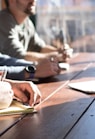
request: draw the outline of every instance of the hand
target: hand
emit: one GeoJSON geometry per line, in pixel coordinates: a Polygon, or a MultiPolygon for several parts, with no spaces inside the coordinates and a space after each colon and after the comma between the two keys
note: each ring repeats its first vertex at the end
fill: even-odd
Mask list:
{"type": "Polygon", "coordinates": [[[36,67],[37,71],[36,69],[35,77],[39,78],[43,78],[52,76],[56,75],[60,73],[60,70],[58,64],[58,59],[57,61],[56,57],[51,56],[51,57],[44,58],[43,60],[39,61],[38,65],[36,67]]]}
{"type": "Polygon", "coordinates": [[[68,44],[64,44],[64,54],[68,57],[66,58],[71,58],[73,53],[73,49],[71,48],[70,47],[68,44]]]}
{"type": "Polygon", "coordinates": [[[11,82],[12,88],[14,92],[15,97],[19,99],[20,101],[24,102],[29,103],[30,106],[33,106],[41,101],[41,94],[39,90],[36,85],[32,82],[26,81],[15,81],[9,80],[10,84],[11,82]]]}
{"type": "Polygon", "coordinates": [[[62,61],[67,62],[69,58],[70,59],[72,57],[73,53],[73,49],[71,48],[70,47],[68,44],[64,44],[64,48],[59,50],[59,58],[60,56],[59,61],[62,61]]]}
{"type": "MultiPolygon", "coordinates": [[[[47,53],[46,52],[44,57],[56,57],[59,62],[67,62],[69,58],[70,59],[72,57],[73,53],[73,50],[66,42],[63,47],[63,45],[62,43],[58,49],[57,47],[54,51],[47,53]]],[[[53,46],[52,45],[52,47],[53,47],[53,46]]]]}

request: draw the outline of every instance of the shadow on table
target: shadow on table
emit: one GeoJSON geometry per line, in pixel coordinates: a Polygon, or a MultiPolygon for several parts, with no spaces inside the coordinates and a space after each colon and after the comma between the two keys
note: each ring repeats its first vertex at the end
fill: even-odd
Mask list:
{"type": "Polygon", "coordinates": [[[93,77],[94,79],[95,75],[95,68],[93,67],[89,67],[88,69],[84,70],[79,70],[72,72],[73,71],[65,72],[65,71],[62,73],[53,77],[49,77],[44,79],[40,79],[39,82],[35,82],[36,84],[45,83],[58,82],[65,81],[69,81],[73,79],[79,79],[85,77],[93,77]]]}
{"type": "MultiPolygon", "coordinates": [[[[74,97],[73,100],[71,94],[68,99],[68,100],[65,99],[67,99],[65,95],[64,98],[52,98],[52,101],[54,101],[55,105],[53,105],[47,106],[38,110],[38,114],[34,114],[31,118],[31,115],[30,115],[23,120],[21,124],[24,124],[25,127],[30,127],[31,124],[31,138],[36,138],[43,139],[45,137],[47,139],[64,138],[69,132],[77,123],[82,115],[84,115],[84,114],[91,103],[93,99],[85,97],[81,98],[77,95],[76,100],[74,97]],[[61,104],[56,104],[55,101],[60,103],[61,104]],[[64,99],[65,100],[67,101],[63,103],[64,99]],[[60,134],[60,138],[59,136],[60,134]]],[[[29,130],[30,129],[20,128],[19,127],[19,132],[22,132],[23,129],[23,135],[23,137],[25,133],[30,133],[29,130]],[[24,132],[24,130],[25,130],[27,131],[24,132]]]]}

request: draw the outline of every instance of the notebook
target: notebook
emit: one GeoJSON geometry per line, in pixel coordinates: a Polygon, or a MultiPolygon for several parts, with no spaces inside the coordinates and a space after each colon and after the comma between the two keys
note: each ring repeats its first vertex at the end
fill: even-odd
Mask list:
{"type": "Polygon", "coordinates": [[[91,80],[93,81],[86,81],[73,83],[69,83],[68,86],[73,89],[84,92],[88,94],[92,94],[95,93],[95,80],[91,80]]]}
{"type": "Polygon", "coordinates": [[[12,104],[10,105],[11,106],[5,109],[0,110],[0,116],[9,115],[22,114],[24,114],[36,112],[36,111],[33,107],[25,105],[20,102],[16,100],[13,100],[12,104]]]}

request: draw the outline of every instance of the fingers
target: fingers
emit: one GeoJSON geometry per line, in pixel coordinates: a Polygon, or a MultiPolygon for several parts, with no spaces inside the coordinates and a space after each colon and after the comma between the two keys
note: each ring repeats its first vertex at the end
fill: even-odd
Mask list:
{"type": "Polygon", "coordinates": [[[25,103],[29,103],[30,106],[33,106],[41,101],[41,94],[39,90],[35,84],[31,82],[27,81],[21,81],[23,82],[18,82],[12,83],[12,88],[14,92],[15,97],[19,99],[17,100],[24,102],[25,103]]]}
{"type": "Polygon", "coordinates": [[[30,82],[30,85],[33,91],[33,97],[31,93],[30,95],[30,98],[29,103],[32,107],[33,106],[36,104],[41,102],[41,93],[38,88],[34,83],[30,82]]]}
{"type": "Polygon", "coordinates": [[[18,89],[16,90],[15,91],[15,95],[16,99],[18,99],[20,101],[24,102],[28,102],[28,98],[26,94],[27,93],[23,93],[25,92],[18,89]]]}
{"type": "Polygon", "coordinates": [[[64,46],[64,52],[63,52],[68,58],[72,57],[73,50],[69,45],[65,43],[64,46]]]}
{"type": "Polygon", "coordinates": [[[69,58],[72,57],[73,49],[69,48],[70,49],[64,50],[64,54],[69,58]]]}
{"type": "Polygon", "coordinates": [[[55,73],[55,74],[59,74],[61,70],[60,69],[58,64],[58,60],[57,57],[52,56],[51,58],[50,56],[50,62],[52,62],[52,68],[55,73]]]}
{"type": "Polygon", "coordinates": [[[62,62],[67,62],[69,58],[70,59],[72,57],[73,53],[73,49],[71,48],[67,49],[65,49],[60,52],[59,55],[59,61],[61,62],[64,61],[62,62]]]}

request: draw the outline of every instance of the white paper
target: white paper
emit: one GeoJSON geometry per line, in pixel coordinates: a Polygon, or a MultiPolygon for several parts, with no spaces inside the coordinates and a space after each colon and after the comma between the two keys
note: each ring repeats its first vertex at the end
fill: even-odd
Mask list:
{"type": "Polygon", "coordinates": [[[69,83],[68,86],[74,89],[85,92],[86,93],[95,93],[95,80],[90,81],[79,82],[73,83],[69,83]]]}

